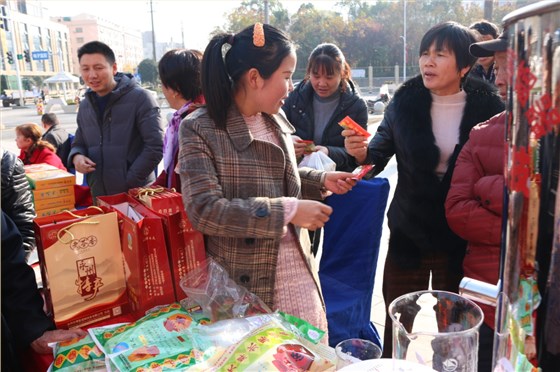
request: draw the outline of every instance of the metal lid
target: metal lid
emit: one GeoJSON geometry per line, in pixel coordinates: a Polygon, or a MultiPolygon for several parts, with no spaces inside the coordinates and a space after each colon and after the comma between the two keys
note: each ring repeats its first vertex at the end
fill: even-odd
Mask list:
{"type": "Polygon", "coordinates": [[[548,13],[553,11],[560,10],[560,0],[548,0],[544,1],[541,1],[537,3],[525,6],[510,13],[505,16],[502,21],[505,28],[519,20],[538,15],[548,13]]]}

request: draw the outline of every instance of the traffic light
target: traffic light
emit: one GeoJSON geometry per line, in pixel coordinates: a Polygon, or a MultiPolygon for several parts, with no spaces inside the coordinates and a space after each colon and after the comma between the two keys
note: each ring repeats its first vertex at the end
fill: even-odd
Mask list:
{"type": "Polygon", "coordinates": [[[0,8],[0,29],[4,29],[5,32],[9,31],[8,26],[8,20],[6,11],[6,7],[3,5],[1,5],[0,8]]]}
{"type": "Polygon", "coordinates": [[[24,50],[24,56],[25,62],[29,63],[30,61],[30,55],[29,50],[24,50]]]}
{"type": "Polygon", "coordinates": [[[8,64],[13,64],[14,62],[13,55],[11,51],[7,51],[6,56],[7,56],[7,60],[8,64]]]}

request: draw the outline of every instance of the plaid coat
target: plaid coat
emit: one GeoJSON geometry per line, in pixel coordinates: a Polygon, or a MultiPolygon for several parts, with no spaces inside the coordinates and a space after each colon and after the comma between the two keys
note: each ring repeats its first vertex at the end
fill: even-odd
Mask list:
{"type": "MultiPolygon", "coordinates": [[[[207,253],[226,269],[233,280],[257,295],[272,308],[273,303],[277,260],[281,237],[285,235],[283,197],[291,197],[321,200],[320,181],[323,172],[306,168],[298,169],[291,137],[294,129],[283,115],[265,116],[273,125],[282,146],[254,139],[238,109],[233,104],[228,113],[228,121],[226,130],[218,129],[208,115],[205,107],[197,110],[183,121],[180,128],[179,170],[181,177],[183,199],[190,220],[195,228],[204,234],[207,253]]],[[[309,269],[318,283],[317,271],[310,251],[308,234],[298,231],[300,238],[300,249],[309,269]]]]}

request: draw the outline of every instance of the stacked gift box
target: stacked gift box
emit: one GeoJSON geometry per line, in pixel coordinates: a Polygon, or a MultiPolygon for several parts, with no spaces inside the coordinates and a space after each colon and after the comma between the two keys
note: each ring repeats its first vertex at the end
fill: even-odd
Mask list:
{"type": "Polygon", "coordinates": [[[49,216],[61,212],[61,211],[74,209],[75,199],[74,191],[75,175],[47,164],[34,164],[24,166],[27,179],[32,190],[35,209],[37,217],[49,216]]]}

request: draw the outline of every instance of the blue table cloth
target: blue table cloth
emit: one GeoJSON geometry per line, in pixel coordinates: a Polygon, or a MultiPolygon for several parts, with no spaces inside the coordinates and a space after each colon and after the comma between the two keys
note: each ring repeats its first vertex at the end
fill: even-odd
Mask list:
{"type": "Polygon", "coordinates": [[[333,208],[333,212],[324,228],[323,249],[320,264],[319,275],[326,306],[330,345],[334,347],[340,341],[351,338],[359,338],[371,340],[381,347],[381,341],[378,333],[370,319],[372,297],[384,215],[390,187],[387,178],[374,178],[372,179],[359,181],[352,191],[344,195],[331,195],[325,202],[333,208]]]}

